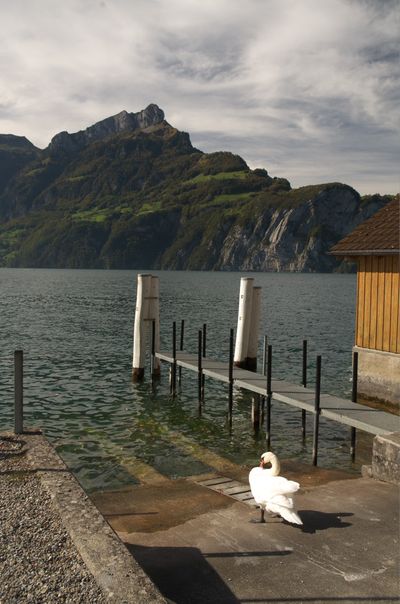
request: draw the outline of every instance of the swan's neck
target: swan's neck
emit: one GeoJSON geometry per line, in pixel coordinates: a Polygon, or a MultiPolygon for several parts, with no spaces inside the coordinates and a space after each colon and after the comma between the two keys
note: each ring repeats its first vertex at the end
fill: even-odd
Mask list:
{"type": "Polygon", "coordinates": [[[271,468],[268,468],[264,469],[264,473],[265,472],[270,476],[278,476],[280,472],[280,464],[279,460],[275,457],[275,458],[271,460],[271,468]]]}

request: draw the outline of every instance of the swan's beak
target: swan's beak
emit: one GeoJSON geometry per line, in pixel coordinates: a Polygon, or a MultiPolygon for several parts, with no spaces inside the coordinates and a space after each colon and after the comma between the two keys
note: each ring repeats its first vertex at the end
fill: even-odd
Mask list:
{"type": "Polygon", "coordinates": [[[264,461],[261,457],[260,463],[260,467],[263,468],[264,466],[264,461]]]}

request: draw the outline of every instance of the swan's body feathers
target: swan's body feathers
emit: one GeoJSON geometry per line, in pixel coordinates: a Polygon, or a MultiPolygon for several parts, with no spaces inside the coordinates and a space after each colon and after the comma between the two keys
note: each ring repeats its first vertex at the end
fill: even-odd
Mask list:
{"type": "Polygon", "coordinates": [[[290,523],[303,524],[300,518],[294,508],[294,503],[292,495],[299,490],[300,486],[298,482],[292,481],[280,476],[275,475],[275,470],[264,469],[263,467],[254,467],[249,474],[249,480],[251,491],[255,500],[260,506],[262,511],[267,511],[273,513],[278,514],[290,523]]]}

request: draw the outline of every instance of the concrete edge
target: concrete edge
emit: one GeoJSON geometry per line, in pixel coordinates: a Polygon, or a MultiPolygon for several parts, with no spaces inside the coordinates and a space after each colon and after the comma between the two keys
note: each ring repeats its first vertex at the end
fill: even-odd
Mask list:
{"type": "Polygon", "coordinates": [[[38,475],[74,544],[90,572],[110,603],[121,604],[165,604],[169,602],[162,595],[130,553],[122,542],[92,502],[51,445],[43,435],[31,435],[25,434],[20,437],[26,442],[27,458],[32,469],[38,475]]]}

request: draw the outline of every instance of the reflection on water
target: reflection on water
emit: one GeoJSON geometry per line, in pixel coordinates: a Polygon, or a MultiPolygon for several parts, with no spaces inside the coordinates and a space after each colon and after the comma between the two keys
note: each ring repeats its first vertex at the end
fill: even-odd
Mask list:
{"type": "MultiPolygon", "coordinates": [[[[197,410],[197,377],[183,370],[182,388],[175,399],[170,398],[167,366],[163,366],[162,378],[153,388],[148,378],[140,385],[131,384],[131,355],[136,271],[121,271],[0,269],[1,305],[0,342],[0,427],[4,429],[12,426],[13,383],[12,350],[23,349],[25,356],[25,386],[26,424],[42,426],[86,488],[112,488],[137,481],[137,474],[148,465],[161,475],[184,476],[208,471],[207,464],[196,456],[195,445],[200,445],[238,463],[251,465],[265,448],[265,432],[254,435],[250,421],[251,394],[235,391],[234,420],[231,433],[227,424],[227,387],[207,378],[205,407],[200,419],[197,410]],[[185,436],[184,443],[176,435],[185,436]]],[[[355,287],[355,275],[295,274],[251,274],[263,289],[262,329],[273,346],[273,376],[299,383],[301,376],[303,338],[309,341],[309,382],[311,387],[317,353],[323,356],[322,390],[349,397],[351,389],[351,350],[353,342],[355,287]]],[[[185,349],[195,352],[197,348],[197,331],[207,322],[207,355],[223,360],[228,357],[230,327],[236,327],[240,273],[162,272],[153,271],[160,276],[162,347],[171,349],[172,321],[185,319],[185,349]]],[[[272,437],[273,448],[279,455],[309,461],[311,453],[311,440],[302,448],[299,411],[274,402],[272,437]]],[[[322,420],[319,463],[328,467],[340,465],[350,469],[347,428],[322,420]]],[[[310,417],[307,434],[311,435],[312,422],[310,417]]]]}

